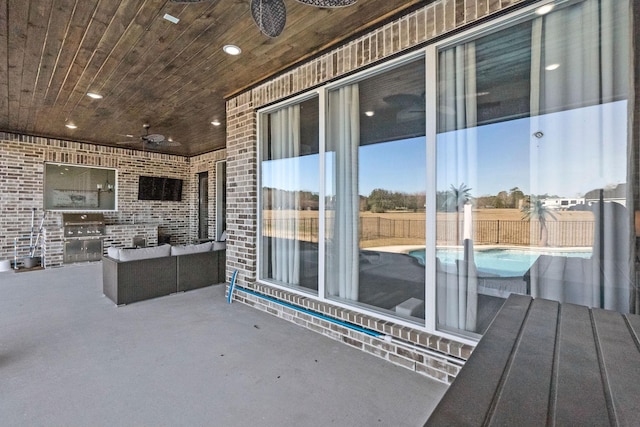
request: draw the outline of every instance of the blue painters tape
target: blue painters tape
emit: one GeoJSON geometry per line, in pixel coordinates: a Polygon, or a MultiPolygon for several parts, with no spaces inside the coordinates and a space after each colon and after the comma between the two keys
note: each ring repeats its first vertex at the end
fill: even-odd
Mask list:
{"type": "MultiPolygon", "coordinates": [[[[349,323],[314,312],[274,298],[253,291],[246,288],[240,287],[240,290],[249,294],[279,304],[283,306],[327,321],[374,337],[382,337],[384,334],[368,329],[363,328],[349,323]]],[[[232,286],[234,281],[232,277],[232,286]]]]}

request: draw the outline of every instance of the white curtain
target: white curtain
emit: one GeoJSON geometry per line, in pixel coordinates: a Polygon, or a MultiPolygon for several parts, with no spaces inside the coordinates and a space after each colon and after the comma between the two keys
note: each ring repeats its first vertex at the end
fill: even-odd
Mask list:
{"type": "MultiPolygon", "coordinates": [[[[628,37],[625,22],[629,8],[626,1],[612,0],[585,0],[535,19],[532,28],[531,95],[531,136],[530,153],[532,194],[556,194],[561,197],[573,197],[589,194],[619,194],[627,180],[627,109],[626,102],[628,37]]],[[[591,279],[584,285],[593,287],[586,305],[608,308],[626,312],[629,308],[629,220],[623,201],[619,208],[613,209],[610,199],[603,207],[599,201],[593,207],[595,212],[596,236],[591,266],[591,279]]],[[[550,295],[544,277],[535,276],[531,278],[531,295],[556,299],[560,301],[584,303],[584,296],[578,301],[558,287],[550,295]]],[[[550,283],[563,277],[549,278],[550,283]]]]}
{"type": "MultiPolygon", "coordinates": [[[[477,139],[476,62],[475,43],[471,42],[441,52],[439,63],[440,87],[439,106],[438,165],[443,170],[438,172],[439,177],[444,177],[444,182],[438,182],[438,186],[445,184],[448,191],[451,186],[460,189],[464,185],[472,190],[477,182],[477,157],[478,143],[477,139]]],[[[472,235],[464,237],[461,231],[462,207],[460,201],[456,200],[455,245],[460,245],[460,237],[463,237],[464,255],[457,264],[456,273],[437,274],[438,322],[452,328],[475,331],[477,315],[477,276],[473,259],[473,246],[472,235]]],[[[470,206],[466,210],[470,219],[471,211],[470,206]]]]}
{"type": "MultiPolygon", "coordinates": [[[[299,284],[300,272],[300,245],[298,233],[298,224],[300,204],[300,196],[298,192],[276,189],[271,193],[272,221],[274,228],[271,238],[271,260],[272,278],[282,283],[295,285],[299,284]]],[[[280,183],[289,183],[299,181],[300,174],[298,157],[300,156],[300,110],[299,105],[294,105],[270,114],[270,159],[280,161],[279,167],[273,168],[273,182],[280,183]]]]}
{"type": "Polygon", "coordinates": [[[359,247],[358,234],[359,212],[358,175],[358,152],[360,140],[359,105],[359,88],[356,83],[331,92],[329,96],[329,124],[327,150],[332,157],[331,164],[334,170],[326,172],[333,179],[334,211],[333,226],[329,229],[327,247],[327,287],[329,295],[349,300],[357,301],[359,288],[359,247]]]}

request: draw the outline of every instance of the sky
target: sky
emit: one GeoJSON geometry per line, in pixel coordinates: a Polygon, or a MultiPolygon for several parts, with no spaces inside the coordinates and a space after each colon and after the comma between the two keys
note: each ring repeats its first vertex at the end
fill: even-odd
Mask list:
{"type": "MultiPolygon", "coordinates": [[[[425,192],[425,179],[426,149],[423,137],[368,145],[361,148],[359,152],[359,194],[368,196],[372,190],[378,188],[407,193],[425,192]]],[[[274,187],[289,190],[319,192],[319,154],[299,157],[297,161],[293,159],[276,160],[262,163],[262,187],[274,187]],[[278,177],[272,172],[287,165],[291,166],[296,161],[300,172],[297,180],[288,179],[285,175],[278,177]]]]}
{"type": "MultiPolygon", "coordinates": [[[[442,191],[463,183],[470,188],[472,197],[492,195],[518,187],[526,194],[546,194],[567,197],[583,196],[587,191],[626,182],[626,100],[612,103],[486,125],[469,130],[455,131],[437,135],[437,190],[442,191]],[[532,136],[537,131],[542,133],[541,137],[532,136]]],[[[375,189],[380,188],[393,192],[417,193],[426,191],[426,146],[424,137],[366,145],[359,149],[359,194],[367,196],[375,189]]],[[[319,193],[319,154],[262,163],[262,186],[319,193]],[[274,171],[290,167],[295,162],[299,169],[297,180],[285,175],[277,177],[274,171]]],[[[327,167],[331,168],[329,155],[327,167]]]]}
{"type": "Polygon", "coordinates": [[[472,188],[471,196],[494,195],[503,190],[507,191],[517,186],[526,194],[546,194],[567,197],[583,196],[588,191],[626,182],[626,155],[627,135],[626,130],[627,104],[625,100],[613,103],[580,108],[482,126],[470,131],[462,130],[439,135],[437,149],[438,165],[448,165],[437,170],[437,190],[446,190],[453,184],[457,187],[461,182],[472,188]],[[543,133],[540,137],[533,136],[537,132],[543,133]],[[473,160],[464,161],[468,157],[473,160]]]}

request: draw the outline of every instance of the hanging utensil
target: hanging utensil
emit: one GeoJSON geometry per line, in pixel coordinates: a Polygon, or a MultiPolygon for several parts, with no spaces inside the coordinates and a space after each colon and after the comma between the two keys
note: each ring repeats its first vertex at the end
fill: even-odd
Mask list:
{"type": "Polygon", "coordinates": [[[44,211],[39,227],[37,236],[36,237],[35,241],[32,248],[31,247],[30,252],[29,256],[34,258],[35,251],[43,231],[43,227],[47,212],[48,211],[44,211]]]}
{"type": "Polygon", "coordinates": [[[32,208],[31,223],[30,239],[29,246],[29,252],[30,254],[33,252],[33,248],[34,230],[35,232],[34,227],[35,215],[36,207],[32,208]]]}

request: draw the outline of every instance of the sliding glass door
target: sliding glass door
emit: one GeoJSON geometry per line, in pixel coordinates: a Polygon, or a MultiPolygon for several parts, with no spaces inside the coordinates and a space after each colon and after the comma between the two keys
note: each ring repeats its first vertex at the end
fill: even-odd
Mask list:
{"type": "Polygon", "coordinates": [[[425,240],[425,161],[426,157],[424,96],[425,96],[424,59],[420,57],[328,91],[328,107],[327,140],[325,158],[325,250],[326,292],[328,298],[365,307],[389,315],[422,322],[425,314],[425,277],[424,264],[420,257],[412,256],[411,251],[423,249],[425,240]]]}
{"type": "Polygon", "coordinates": [[[626,26],[628,6],[625,1],[589,0],[557,6],[546,14],[537,13],[511,26],[438,49],[437,91],[436,187],[438,203],[436,207],[437,248],[436,252],[437,322],[441,329],[482,333],[509,293],[519,293],[561,301],[628,312],[632,303],[629,255],[630,219],[627,203],[627,105],[628,37],[626,26]]]}
{"type": "Polygon", "coordinates": [[[263,116],[260,172],[261,183],[260,246],[260,278],[273,283],[316,293],[318,288],[318,199],[320,183],[319,173],[318,98],[314,97],[277,110],[263,116]]]}
{"type": "Polygon", "coordinates": [[[629,313],[637,305],[632,278],[632,192],[627,177],[635,174],[627,132],[629,50],[628,1],[584,0],[540,4],[548,8],[526,8],[514,15],[347,78],[260,112],[259,128],[260,223],[259,280],[310,294],[315,298],[427,329],[471,337],[481,335],[511,292],[629,313]]]}

